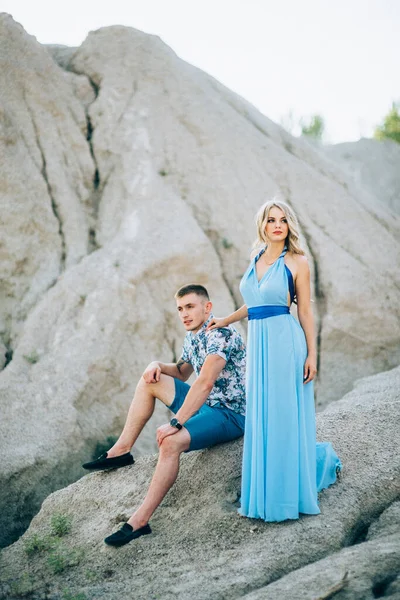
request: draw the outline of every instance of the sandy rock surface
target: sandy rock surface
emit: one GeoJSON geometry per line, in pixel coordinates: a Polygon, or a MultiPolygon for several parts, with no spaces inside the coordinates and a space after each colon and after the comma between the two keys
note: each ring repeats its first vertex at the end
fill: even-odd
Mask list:
{"type": "MultiPolygon", "coordinates": [[[[399,263],[399,218],[374,209],[373,194],[356,186],[353,179],[321,151],[293,137],[206,74],[180,60],[160,39],[126,27],[109,27],[91,33],[79,49],[42,46],[8,15],[0,16],[0,88],[2,113],[0,151],[6,160],[0,166],[3,185],[0,216],[0,338],[8,356],[0,376],[0,448],[3,458],[1,472],[0,544],[10,543],[23,531],[47,494],[81,476],[80,462],[88,458],[96,443],[120,430],[137,380],[150,359],[173,360],[179,355],[183,334],[174,311],[173,294],[181,284],[195,280],[208,286],[219,317],[242,303],[237,286],[247,263],[254,232],[253,217],[260,204],[277,192],[297,210],[312,269],[318,339],[319,366],[318,407],[341,397],[358,377],[394,367],[399,361],[399,274],[391,265],[399,263]]],[[[160,410],[138,446],[137,454],[154,451],[154,426],[167,418],[160,410]]]]}
{"type": "Polygon", "coordinates": [[[358,186],[370,192],[378,206],[374,207],[379,211],[379,205],[383,205],[382,210],[385,215],[387,206],[395,215],[400,215],[400,181],[399,177],[400,145],[394,141],[388,140],[379,142],[369,139],[362,139],[355,143],[345,143],[324,147],[324,151],[327,155],[350,173],[358,186]]]}
{"type": "Polygon", "coordinates": [[[247,597],[252,598],[316,598],[313,591],[325,592],[341,581],[347,571],[347,591],[340,598],[369,598],[380,581],[396,586],[395,577],[400,564],[399,521],[400,463],[396,439],[400,424],[400,368],[361,381],[353,391],[318,415],[318,439],[331,441],[343,461],[344,468],[341,480],[320,494],[321,515],[314,517],[303,517],[296,521],[274,524],[239,517],[236,512],[238,491],[240,486],[241,441],[183,456],[180,477],[151,521],[153,533],[120,549],[108,548],[102,539],[128,518],[143,496],[155,466],[155,457],[141,458],[135,465],[112,472],[92,474],[47,498],[25,535],[17,543],[2,552],[3,598],[14,599],[13,591],[29,585],[35,599],[46,589],[49,599],[58,598],[59,590],[68,589],[70,594],[85,593],[88,598],[114,599],[120,596],[137,599],[172,598],[198,600],[247,597]],[[42,540],[51,533],[51,521],[55,514],[71,518],[71,531],[61,538],[56,549],[27,553],[35,535],[42,540]],[[58,574],[54,573],[54,556],[64,557],[65,569],[58,574]],[[301,596],[296,592],[303,583],[311,593],[301,596]]]}
{"type": "Polygon", "coordinates": [[[370,526],[365,541],[359,540],[357,544],[343,549],[321,560],[294,571],[275,582],[245,595],[246,600],[293,600],[313,600],[333,597],[338,600],[353,600],[357,598],[368,600],[381,597],[396,599],[400,595],[400,502],[396,502],[387,509],[370,526]]]}

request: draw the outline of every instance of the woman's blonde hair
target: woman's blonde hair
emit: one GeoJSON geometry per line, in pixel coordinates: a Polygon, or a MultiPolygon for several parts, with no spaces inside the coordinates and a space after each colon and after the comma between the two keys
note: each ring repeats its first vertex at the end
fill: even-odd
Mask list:
{"type": "Polygon", "coordinates": [[[303,255],[305,254],[304,250],[301,248],[299,240],[299,226],[297,218],[294,212],[290,206],[284,202],[274,199],[263,204],[260,208],[256,217],[257,237],[253,245],[254,248],[268,245],[268,242],[265,231],[269,214],[272,207],[277,207],[284,213],[288,223],[289,232],[285,242],[287,247],[288,252],[303,255]]]}

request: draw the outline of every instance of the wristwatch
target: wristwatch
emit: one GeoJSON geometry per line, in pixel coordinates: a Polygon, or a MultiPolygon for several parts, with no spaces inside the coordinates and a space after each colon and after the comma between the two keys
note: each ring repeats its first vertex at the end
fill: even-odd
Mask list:
{"type": "Polygon", "coordinates": [[[172,418],[170,422],[170,425],[173,427],[178,428],[176,429],[180,430],[182,429],[182,425],[179,423],[178,419],[174,418],[172,418]]]}

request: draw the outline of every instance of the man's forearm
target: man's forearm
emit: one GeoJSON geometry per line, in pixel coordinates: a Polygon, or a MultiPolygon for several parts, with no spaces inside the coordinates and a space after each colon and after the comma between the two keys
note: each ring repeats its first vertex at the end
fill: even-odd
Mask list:
{"type": "Polygon", "coordinates": [[[182,425],[201,408],[212,390],[213,384],[207,382],[199,377],[192,385],[186,397],[182,406],[178,411],[175,416],[182,425]]]}
{"type": "Polygon", "coordinates": [[[182,375],[179,369],[179,360],[178,363],[164,363],[157,361],[162,373],[181,380],[183,381],[184,380],[182,375]]]}

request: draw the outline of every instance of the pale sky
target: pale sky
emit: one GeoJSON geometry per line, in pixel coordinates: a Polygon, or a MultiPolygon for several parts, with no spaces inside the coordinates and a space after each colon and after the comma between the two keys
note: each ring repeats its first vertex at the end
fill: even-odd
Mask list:
{"type": "Polygon", "coordinates": [[[320,113],[326,120],[327,140],[333,143],[373,136],[373,130],[390,108],[393,101],[400,100],[400,0],[202,0],[198,2],[187,0],[72,0],[61,2],[54,0],[0,0],[0,10],[9,13],[42,43],[54,43],[76,46],[80,45],[90,30],[117,24],[129,26],[160,36],[181,58],[199,67],[248,100],[267,116],[277,122],[291,111],[298,117],[320,113]]]}

